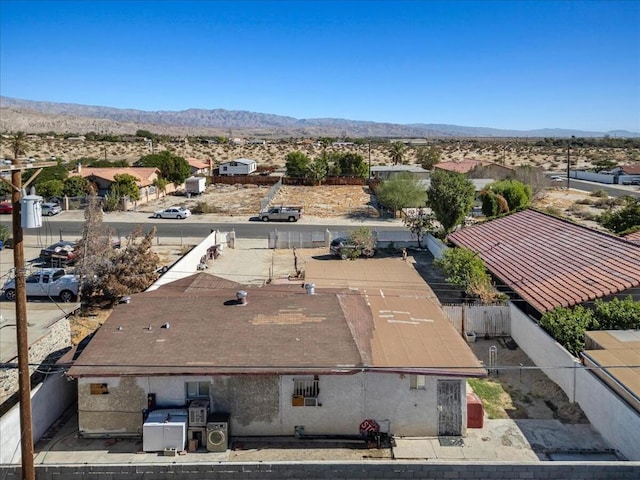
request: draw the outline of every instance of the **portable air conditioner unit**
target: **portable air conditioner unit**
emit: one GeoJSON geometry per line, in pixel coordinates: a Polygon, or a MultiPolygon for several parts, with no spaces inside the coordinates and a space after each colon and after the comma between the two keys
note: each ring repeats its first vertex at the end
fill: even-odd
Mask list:
{"type": "Polygon", "coordinates": [[[189,427],[205,427],[207,424],[207,420],[209,413],[209,401],[203,400],[193,400],[189,405],[188,411],[189,415],[189,427]]]}

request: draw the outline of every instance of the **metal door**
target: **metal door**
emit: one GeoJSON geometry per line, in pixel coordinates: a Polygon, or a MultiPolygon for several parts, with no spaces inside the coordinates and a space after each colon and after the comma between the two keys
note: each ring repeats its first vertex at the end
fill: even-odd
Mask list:
{"type": "Polygon", "coordinates": [[[438,380],[437,385],[438,411],[438,435],[443,436],[460,436],[462,432],[462,416],[461,393],[461,384],[459,380],[438,380]]]}

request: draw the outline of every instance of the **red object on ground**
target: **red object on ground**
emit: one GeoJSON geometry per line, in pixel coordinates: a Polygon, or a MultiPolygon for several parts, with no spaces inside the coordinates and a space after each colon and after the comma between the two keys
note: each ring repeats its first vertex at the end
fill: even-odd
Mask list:
{"type": "Polygon", "coordinates": [[[483,406],[481,401],[477,395],[473,393],[469,393],[467,396],[467,428],[483,428],[484,422],[484,413],[483,406]]]}

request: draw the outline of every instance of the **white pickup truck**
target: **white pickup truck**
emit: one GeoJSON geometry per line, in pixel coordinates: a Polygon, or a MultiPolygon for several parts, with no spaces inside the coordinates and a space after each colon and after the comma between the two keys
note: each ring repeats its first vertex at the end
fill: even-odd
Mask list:
{"type": "MultiPolygon", "coordinates": [[[[64,269],[60,268],[44,268],[36,271],[27,276],[25,281],[27,297],[58,297],[64,302],[70,302],[77,298],[78,292],[78,278],[73,275],[67,275],[64,269]]],[[[10,301],[15,301],[16,297],[16,291],[15,278],[11,278],[4,284],[3,289],[5,297],[10,301]]]]}
{"type": "Polygon", "coordinates": [[[273,206],[262,210],[259,215],[260,219],[265,222],[272,221],[285,221],[294,222],[300,219],[302,215],[302,207],[284,206],[273,206]]]}

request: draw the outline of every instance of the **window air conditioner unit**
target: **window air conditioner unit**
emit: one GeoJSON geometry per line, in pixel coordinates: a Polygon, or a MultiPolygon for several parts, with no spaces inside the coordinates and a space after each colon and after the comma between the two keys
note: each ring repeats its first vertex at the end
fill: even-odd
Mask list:
{"type": "Polygon", "coordinates": [[[304,406],[311,406],[315,407],[318,406],[318,399],[315,397],[305,397],[304,400],[304,406]]]}

